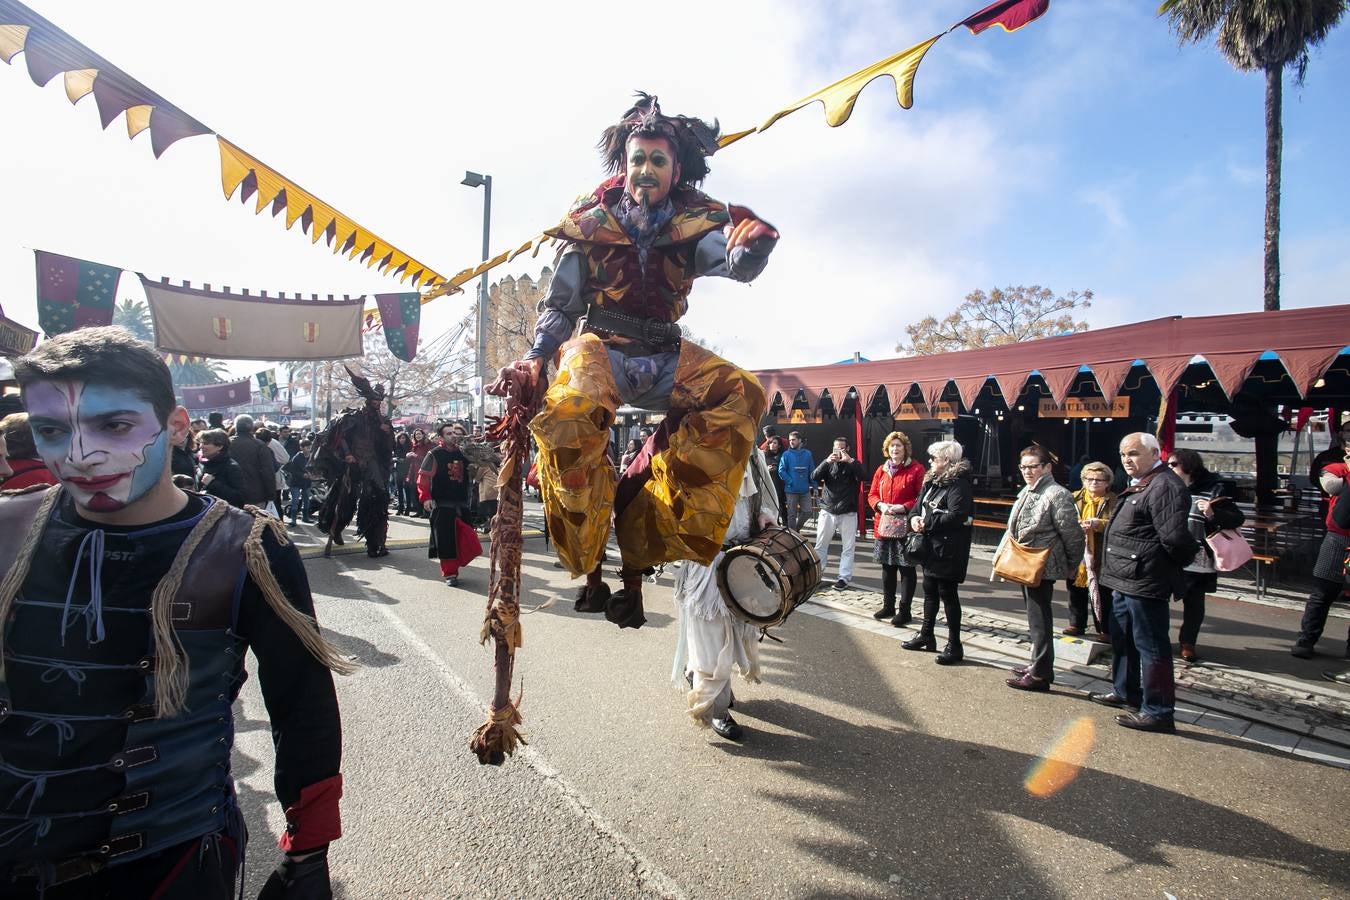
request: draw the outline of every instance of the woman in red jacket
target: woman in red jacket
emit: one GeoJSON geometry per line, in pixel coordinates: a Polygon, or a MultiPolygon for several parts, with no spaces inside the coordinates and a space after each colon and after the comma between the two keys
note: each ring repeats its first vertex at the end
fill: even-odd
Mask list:
{"type": "Polygon", "coordinates": [[[907,515],[919,496],[926,470],[923,464],[913,459],[910,438],[900,431],[889,433],[883,442],[883,451],[889,458],[875,471],[868,495],[868,504],[874,512],[874,558],[883,568],[883,608],[874,614],[876,620],[889,620],[896,628],[908,624],[912,619],[911,609],[917,583],[915,565],[905,556],[902,536],[883,537],[880,532],[882,513],[898,516],[901,523],[907,522],[907,515]],[[896,597],[898,581],[902,581],[901,592],[902,599],[897,613],[896,597]]]}

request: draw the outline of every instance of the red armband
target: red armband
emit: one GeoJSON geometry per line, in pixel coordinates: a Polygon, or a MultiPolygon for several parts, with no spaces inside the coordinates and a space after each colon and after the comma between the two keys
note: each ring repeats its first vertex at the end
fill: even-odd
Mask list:
{"type": "Polygon", "coordinates": [[[342,793],[342,775],[339,774],[302,788],[299,801],[285,809],[287,825],[278,842],[280,848],[287,853],[301,853],[324,845],[342,836],[339,803],[342,793]]]}

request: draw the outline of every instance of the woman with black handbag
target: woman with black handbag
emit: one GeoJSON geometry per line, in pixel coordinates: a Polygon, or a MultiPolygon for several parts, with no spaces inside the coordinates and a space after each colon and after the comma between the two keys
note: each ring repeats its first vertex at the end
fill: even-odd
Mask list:
{"type": "Polygon", "coordinates": [[[1054,677],[1054,655],[1051,634],[1053,627],[1051,604],[1055,582],[1075,574],[1084,554],[1085,539],[1072,493],[1054,480],[1052,472],[1055,459],[1045,447],[1034,444],[1021,451],[1019,469],[1025,485],[1009,515],[1007,531],[995,555],[994,574],[1022,584],[1032,647],[1032,660],[1030,666],[1013,668],[1015,677],[1006,681],[1010,688],[1027,691],[1047,692],[1054,677]]]}
{"type": "Polygon", "coordinates": [[[948,634],[947,644],[934,661],[943,665],[954,664],[964,658],[959,629],[961,613],[958,586],[966,578],[973,528],[973,491],[969,462],[963,458],[963,448],[957,441],[942,441],[929,446],[929,466],[917,504],[909,522],[911,533],[905,538],[907,558],[923,566],[924,620],[918,635],[902,644],[903,649],[930,652],[936,650],[934,630],[939,600],[944,608],[948,634]]]}

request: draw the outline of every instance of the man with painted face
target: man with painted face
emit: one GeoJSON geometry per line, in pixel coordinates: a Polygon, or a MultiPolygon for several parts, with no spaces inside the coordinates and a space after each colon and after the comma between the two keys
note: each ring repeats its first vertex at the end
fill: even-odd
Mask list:
{"type": "Polygon", "coordinates": [[[532,384],[541,384],[547,361],[560,354],[559,371],[531,428],[539,448],[538,469],[548,528],[565,568],[588,579],[577,598],[578,610],[600,612],[623,627],[640,627],[644,621],[641,598],[642,574],[658,564],[683,559],[708,564],[720,550],[765,405],[764,392],[754,376],[682,337],[680,324],[694,279],[707,274],[747,282],[760,275],[779,234],[747,209],[713,200],[696,189],[708,172],[707,158],[718,148],[718,128],[695,118],[663,115],[655,97],[639,93],[637,103],[603,134],[599,147],[612,176],[578,200],[550,236],[564,242],[536,329],[534,347],[515,367],[532,384]],[[610,428],[620,403],[668,414],[621,478],[605,460],[610,428]],[[600,569],[613,512],[622,560],[622,590],[611,596],[600,569]],[[582,334],[569,341],[579,320],[582,334]]]}
{"type": "Polygon", "coordinates": [[[330,671],[351,671],[319,633],[303,564],[278,522],[260,513],[174,487],[169,463],[171,443],[190,428],[187,412],[175,403],[170,372],[155,352],[120,328],[86,328],[58,336],[14,363],[38,452],[60,483],[0,495],[0,657],[0,895],[7,897],[184,897],[209,900],[233,896],[246,835],[230,772],[234,701],[245,678],[244,651],[253,649],[276,748],[275,787],[288,823],[280,843],[287,856],[268,882],[264,897],[329,898],[326,849],[339,835],[341,725],[330,671]]]}

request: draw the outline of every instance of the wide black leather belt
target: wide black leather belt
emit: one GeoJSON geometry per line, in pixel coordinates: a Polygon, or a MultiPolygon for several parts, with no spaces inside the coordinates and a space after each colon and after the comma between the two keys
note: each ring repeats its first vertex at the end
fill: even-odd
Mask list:
{"type": "Polygon", "coordinates": [[[588,309],[585,319],[585,330],[622,336],[637,340],[654,350],[665,352],[678,351],[684,333],[678,324],[643,318],[611,310],[592,304],[588,309]]]}

